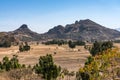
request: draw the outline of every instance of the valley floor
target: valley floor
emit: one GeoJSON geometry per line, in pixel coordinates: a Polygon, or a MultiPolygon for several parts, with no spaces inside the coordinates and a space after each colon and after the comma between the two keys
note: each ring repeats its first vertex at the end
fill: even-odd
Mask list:
{"type": "Polygon", "coordinates": [[[75,49],[71,49],[66,45],[61,46],[53,45],[44,45],[41,44],[37,45],[31,45],[31,50],[27,52],[21,52],[20,54],[19,49],[19,47],[17,46],[13,46],[9,48],[0,48],[0,62],[4,56],[12,57],[12,55],[16,55],[14,54],[18,55],[19,62],[22,64],[31,65],[36,65],[34,64],[38,63],[39,57],[41,56],[45,56],[47,54],[52,54],[55,62],[56,64],[61,66],[64,69],[65,68],[69,70],[70,71],[76,71],[74,72],[78,71],[78,69],[84,65],[84,63],[89,55],[90,55],[88,51],[84,49],[84,47],[83,46],[79,46],[78,48],[78,45],[75,49]]]}

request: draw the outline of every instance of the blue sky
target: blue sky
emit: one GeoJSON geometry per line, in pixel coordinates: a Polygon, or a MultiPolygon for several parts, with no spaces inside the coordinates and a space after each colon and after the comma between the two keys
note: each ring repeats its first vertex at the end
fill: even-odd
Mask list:
{"type": "Polygon", "coordinates": [[[29,28],[39,33],[43,33],[48,31],[51,28],[58,25],[64,25],[73,23],[77,20],[90,19],[100,24],[109,28],[116,28],[120,27],[120,0],[0,0],[0,31],[11,31],[16,29],[22,25],[23,24],[28,24],[29,28]]]}

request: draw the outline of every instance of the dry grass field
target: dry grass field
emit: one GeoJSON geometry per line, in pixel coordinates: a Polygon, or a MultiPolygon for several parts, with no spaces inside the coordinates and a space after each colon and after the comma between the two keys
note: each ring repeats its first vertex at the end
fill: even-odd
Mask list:
{"type": "Polygon", "coordinates": [[[18,46],[13,46],[10,48],[0,48],[0,62],[4,56],[13,57],[11,56],[17,54],[19,59],[20,63],[28,65],[31,64],[29,65],[33,65],[37,63],[40,56],[45,56],[47,54],[52,54],[54,59],[55,63],[59,65],[63,68],[66,68],[71,71],[75,71],[79,69],[80,66],[83,66],[86,59],[90,54],[89,53],[87,50],[85,50],[83,46],[77,47],[74,49],[70,49],[67,45],[61,46],[60,47],[56,45],[46,45],[48,46],[44,45],[40,44],[41,45],[31,45],[31,50],[26,52],[23,52],[19,53],[18,46]],[[78,50],[79,48],[79,52],[78,50]],[[54,54],[55,53],[57,54],[54,54]]]}
{"type": "Polygon", "coordinates": [[[69,70],[70,71],[78,71],[79,68],[84,65],[84,63],[89,55],[90,55],[88,51],[83,48],[85,47],[81,46],[77,46],[75,49],[71,49],[66,45],[61,46],[53,45],[44,45],[41,44],[37,45],[31,45],[31,50],[27,52],[23,52],[19,53],[18,46],[13,46],[9,48],[0,48],[0,62],[4,56],[13,57],[11,56],[17,54],[19,59],[19,62],[22,64],[30,65],[34,65],[34,64],[38,63],[38,60],[40,56],[45,56],[47,54],[52,54],[55,62],[56,64],[62,66],[60,67],[65,68],[69,70]]]}
{"type": "MultiPolygon", "coordinates": [[[[0,48],[0,62],[4,56],[12,57],[12,55],[16,55],[14,54],[18,55],[19,62],[22,64],[30,65],[34,65],[39,62],[38,61],[38,60],[40,56],[45,56],[47,54],[52,54],[55,62],[56,64],[62,66],[60,67],[65,68],[69,70],[70,71],[76,71],[74,72],[78,71],[79,68],[84,66],[84,64],[88,56],[90,56],[90,55],[89,51],[85,50],[83,46],[78,46],[74,49],[70,49],[67,45],[60,46],[54,45],[46,45],[41,44],[37,45],[31,45],[31,50],[26,52],[21,52],[20,54],[19,49],[19,47],[17,46],[13,46],[9,48],[0,48]]],[[[0,80],[12,80],[8,78],[10,77],[5,73],[0,73],[0,80]]],[[[120,44],[114,44],[114,46],[118,46],[116,47],[120,48],[120,44]]],[[[75,76],[73,78],[72,76],[70,80],[75,80],[75,76]]],[[[64,80],[67,80],[65,76],[64,80]]],[[[28,79],[23,79],[26,80],[30,80],[28,79]]],[[[41,80],[40,77],[38,80],[40,79],[41,80]]],[[[37,80],[36,78],[35,80],[37,80]]]]}

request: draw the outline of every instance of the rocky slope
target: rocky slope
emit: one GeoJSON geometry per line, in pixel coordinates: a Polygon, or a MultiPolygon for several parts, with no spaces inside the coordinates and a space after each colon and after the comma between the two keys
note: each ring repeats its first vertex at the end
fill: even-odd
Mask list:
{"type": "Polygon", "coordinates": [[[88,19],[84,20],[76,21],[75,23],[66,25],[65,27],[60,25],[57,26],[52,29],[51,29],[46,33],[42,35],[46,36],[47,39],[66,39],[81,40],[91,41],[98,40],[98,41],[105,40],[114,40],[120,37],[120,32],[117,31],[112,29],[107,28],[88,19]]]}

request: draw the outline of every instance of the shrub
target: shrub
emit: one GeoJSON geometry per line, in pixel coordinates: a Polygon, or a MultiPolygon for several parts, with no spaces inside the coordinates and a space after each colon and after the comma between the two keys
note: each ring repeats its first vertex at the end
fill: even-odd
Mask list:
{"type": "Polygon", "coordinates": [[[112,48],[114,49],[110,49],[103,52],[102,53],[101,55],[94,56],[88,57],[88,59],[85,64],[83,68],[82,66],[77,73],[76,76],[76,80],[109,80],[107,79],[117,80],[114,78],[120,77],[119,74],[120,76],[120,71],[119,60],[117,59],[120,59],[120,53],[118,48],[112,48]]]}
{"type": "Polygon", "coordinates": [[[73,49],[74,47],[75,49],[76,45],[74,42],[70,41],[69,40],[68,45],[69,47],[73,49]]]}
{"type": "Polygon", "coordinates": [[[25,51],[29,51],[30,49],[30,47],[26,41],[24,46],[22,43],[19,47],[19,51],[21,52],[25,51]]]}
{"type": "Polygon", "coordinates": [[[8,71],[12,69],[22,68],[22,67],[18,60],[17,55],[13,55],[13,56],[10,60],[9,57],[5,56],[2,61],[1,63],[0,61],[0,69],[3,70],[8,71]]]}
{"type": "Polygon", "coordinates": [[[107,42],[98,42],[96,41],[93,45],[93,46],[90,51],[90,52],[92,55],[93,56],[94,56],[101,53],[106,50],[109,49],[111,49],[113,47],[113,43],[109,41],[107,42]]]}
{"type": "Polygon", "coordinates": [[[51,80],[55,79],[59,76],[61,69],[60,65],[58,68],[58,66],[54,64],[53,60],[52,55],[45,55],[47,56],[43,56],[39,58],[39,63],[34,66],[34,69],[37,74],[42,74],[43,75],[43,79],[44,78],[47,80],[51,80]]]}

